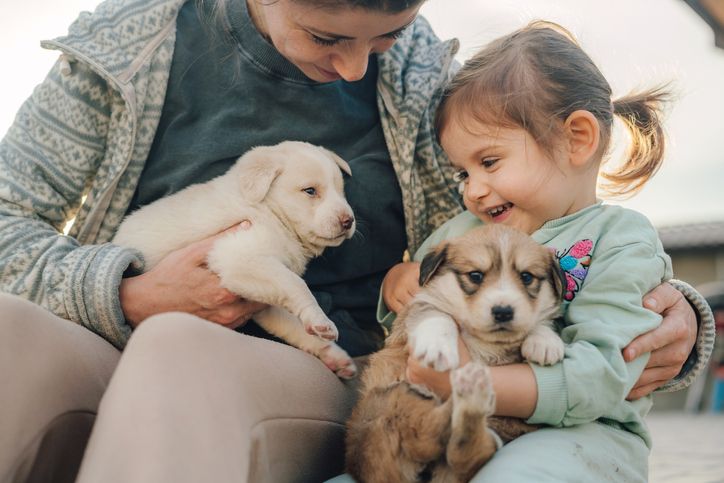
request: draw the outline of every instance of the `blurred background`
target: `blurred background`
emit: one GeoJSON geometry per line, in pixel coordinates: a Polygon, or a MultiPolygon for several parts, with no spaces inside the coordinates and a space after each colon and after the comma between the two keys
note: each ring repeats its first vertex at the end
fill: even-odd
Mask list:
{"type": "MultiPolygon", "coordinates": [[[[716,48],[714,26],[724,26],[724,0],[427,0],[422,10],[441,38],[459,37],[462,46],[457,58],[462,62],[488,41],[536,19],[554,20],[571,30],[611,83],[615,98],[635,89],[672,81],[677,98],[666,119],[669,142],[665,163],[655,178],[634,199],[616,202],[645,213],[659,229],[663,243],[673,260],[676,277],[695,285],[714,304],[724,330],[724,48],[716,48]]],[[[655,408],[649,420],[654,436],[650,482],[724,482],[724,369],[720,368],[724,353],[720,339],[708,373],[686,391],[655,395],[655,408]]],[[[41,49],[38,41],[62,35],[81,10],[93,10],[98,0],[25,0],[21,2],[1,1],[0,14],[0,136],[5,134],[18,108],[54,62],[58,53],[41,49]]],[[[622,150],[626,140],[621,138],[618,144],[622,150]]],[[[719,45],[723,45],[724,34],[719,34],[719,45]]]]}

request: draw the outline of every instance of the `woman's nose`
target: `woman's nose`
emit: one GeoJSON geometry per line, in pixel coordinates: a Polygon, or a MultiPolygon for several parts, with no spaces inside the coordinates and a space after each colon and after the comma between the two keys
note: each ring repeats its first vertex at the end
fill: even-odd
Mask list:
{"type": "Polygon", "coordinates": [[[363,78],[367,70],[370,52],[369,49],[357,48],[358,49],[345,51],[334,56],[332,60],[332,64],[337,74],[346,81],[350,82],[357,81],[363,78]]]}

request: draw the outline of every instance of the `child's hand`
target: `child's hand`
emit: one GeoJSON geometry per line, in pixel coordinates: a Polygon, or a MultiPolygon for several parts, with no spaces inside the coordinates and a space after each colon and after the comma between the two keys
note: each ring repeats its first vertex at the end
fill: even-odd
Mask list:
{"type": "Polygon", "coordinates": [[[405,307],[419,290],[419,276],[420,266],[419,262],[403,262],[392,267],[385,276],[382,287],[382,296],[385,303],[391,311],[398,313],[405,307]]]}
{"type": "MultiPolygon", "coordinates": [[[[441,399],[446,400],[451,394],[450,371],[440,372],[430,368],[421,365],[420,363],[414,356],[410,355],[407,361],[406,378],[410,383],[425,386],[440,397],[441,399]]],[[[470,362],[470,356],[467,347],[458,336],[458,350],[460,358],[459,368],[470,362]]]]}

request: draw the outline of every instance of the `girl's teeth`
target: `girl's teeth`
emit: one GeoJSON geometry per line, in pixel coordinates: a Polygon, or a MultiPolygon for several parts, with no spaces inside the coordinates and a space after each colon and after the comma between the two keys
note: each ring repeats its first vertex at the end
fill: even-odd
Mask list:
{"type": "Polygon", "coordinates": [[[506,210],[511,206],[513,206],[509,203],[505,203],[507,204],[500,206],[488,211],[489,215],[493,217],[494,217],[498,215],[506,210]]]}

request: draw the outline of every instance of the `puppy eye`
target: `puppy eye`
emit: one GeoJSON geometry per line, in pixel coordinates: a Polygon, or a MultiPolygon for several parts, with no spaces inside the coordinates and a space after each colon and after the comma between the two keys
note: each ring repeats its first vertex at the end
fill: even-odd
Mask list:
{"type": "Polygon", "coordinates": [[[469,280],[475,284],[480,284],[483,282],[484,276],[483,272],[479,271],[473,271],[468,273],[467,274],[469,280]]]}
{"type": "Polygon", "coordinates": [[[521,273],[520,274],[520,278],[523,284],[526,286],[530,285],[533,282],[535,277],[529,272],[523,272],[521,273]]]}
{"type": "Polygon", "coordinates": [[[310,196],[314,196],[318,193],[317,192],[316,188],[312,187],[308,187],[301,190],[303,191],[310,196]]]}

